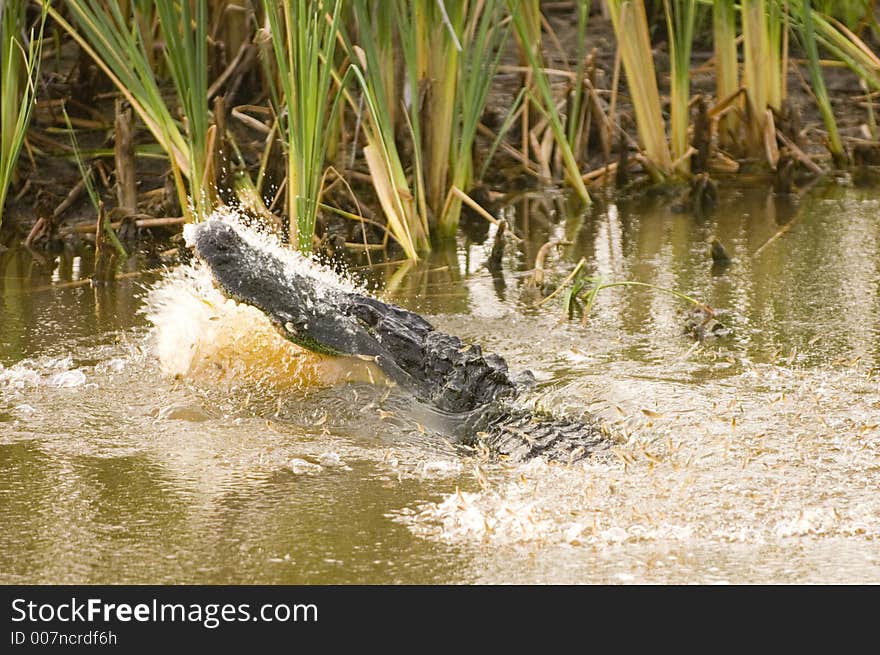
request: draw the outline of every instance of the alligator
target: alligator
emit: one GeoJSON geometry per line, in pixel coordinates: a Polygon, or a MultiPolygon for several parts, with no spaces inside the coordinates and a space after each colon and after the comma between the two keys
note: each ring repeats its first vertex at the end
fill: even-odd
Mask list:
{"type": "Polygon", "coordinates": [[[280,256],[246,238],[236,227],[218,220],[210,220],[188,228],[187,239],[197,258],[209,268],[215,284],[224,295],[261,310],[283,337],[303,348],[326,355],[355,357],[374,361],[386,377],[415,396],[416,400],[448,419],[449,432],[457,443],[474,448],[483,443],[493,453],[519,462],[540,455],[549,460],[572,462],[610,445],[595,419],[575,420],[545,415],[515,404],[523,384],[512,376],[504,359],[496,354],[484,354],[479,345],[463,343],[458,337],[442,332],[418,314],[339,285],[311,272],[308,266],[291,266],[280,256]]]}

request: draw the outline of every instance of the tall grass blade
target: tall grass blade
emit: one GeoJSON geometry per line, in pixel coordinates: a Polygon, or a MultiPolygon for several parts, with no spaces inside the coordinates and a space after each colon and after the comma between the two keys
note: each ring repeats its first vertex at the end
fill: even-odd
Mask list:
{"type": "Polygon", "coordinates": [[[101,229],[113,245],[122,261],[127,258],[127,253],[110,225],[109,220],[103,212],[100,197],[95,186],[91,169],[87,169],[82,156],[74,128],[64,105],[62,105],[62,112],[68,132],[75,161],[88,196],[97,215],[98,220],[102,222],[101,229]]]}
{"type": "MultiPolygon", "coordinates": [[[[715,60],[716,86],[716,97],[719,102],[731,96],[739,90],[739,75],[737,55],[736,32],[736,16],[734,0],[716,0],[713,4],[713,36],[715,60]]],[[[738,124],[738,117],[735,111],[729,111],[719,120],[719,138],[722,145],[728,145],[734,142],[738,124]]]]}
{"type": "Polygon", "coordinates": [[[833,18],[824,15],[814,10],[811,15],[817,42],[843,62],[870,86],[876,90],[880,90],[880,57],[857,35],[846,26],[833,18]]]}
{"type": "Polygon", "coordinates": [[[16,170],[19,154],[25,138],[36,96],[36,87],[42,50],[43,34],[46,17],[45,4],[41,15],[38,28],[31,30],[26,43],[22,43],[21,36],[25,31],[25,8],[28,3],[23,0],[7,0],[0,3],[0,70],[0,139],[0,226],[2,222],[5,201],[16,170]]]}
{"type": "MultiPolygon", "coordinates": [[[[538,59],[533,49],[526,46],[525,50],[539,97],[534,99],[539,109],[545,114],[550,126],[557,146],[561,152],[566,179],[584,204],[591,204],[591,199],[582,179],[571,145],[566,137],[565,128],[554,98],[547,73],[538,59]]],[[[508,0],[508,7],[521,42],[529,44],[529,25],[519,6],[519,0],[508,0]]]]}
{"type": "Polygon", "coordinates": [[[430,251],[427,220],[417,212],[415,199],[409,189],[409,185],[393,137],[388,135],[388,127],[373,94],[375,90],[367,81],[358,67],[352,68],[362,88],[368,112],[368,124],[365,129],[369,145],[364,148],[364,154],[373,179],[373,184],[386,218],[390,232],[401,246],[409,259],[418,260],[420,252],[430,251]]]}
{"type": "Polygon", "coordinates": [[[168,156],[181,206],[189,219],[198,219],[198,215],[189,210],[188,196],[184,178],[188,179],[191,187],[202,183],[195,173],[192,157],[193,151],[183,126],[175,120],[161,93],[151,57],[146,51],[145,40],[139,21],[131,21],[131,13],[125,13],[117,0],[68,0],[66,6],[77,26],[72,25],[60,11],[49,4],[47,9],[53,20],[73,38],[104,72],[130,104],[168,156]]]}
{"type": "Polygon", "coordinates": [[[647,158],[652,162],[651,175],[661,179],[672,174],[672,161],[665,131],[648,28],[648,23],[643,0],[607,0],[613,23],[631,97],[634,106],[639,137],[647,158]]]}
{"type": "Polygon", "coordinates": [[[473,184],[474,178],[473,148],[480,120],[487,103],[492,81],[495,76],[508,31],[501,27],[499,17],[500,3],[495,0],[486,0],[473,6],[467,18],[466,28],[461,39],[462,50],[456,77],[455,114],[449,117],[452,124],[451,183],[437,227],[440,236],[451,237],[457,231],[461,210],[461,198],[450,192],[452,188],[469,190],[473,184]]]}
{"type": "Polygon", "coordinates": [[[422,90],[428,75],[429,48],[427,41],[429,29],[426,16],[430,8],[426,3],[411,3],[406,0],[397,0],[394,4],[394,20],[399,38],[404,67],[404,103],[406,107],[405,113],[413,147],[413,161],[412,188],[414,195],[414,206],[426,229],[429,227],[425,167],[425,158],[423,152],[424,139],[422,125],[422,90]]]}
{"type": "Polygon", "coordinates": [[[460,60],[463,55],[460,42],[456,35],[462,33],[467,2],[437,0],[436,4],[429,4],[434,10],[421,13],[420,18],[431,22],[423,31],[428,32],[431,44],[428,60],[428,78],[422,86],[427,89],[423,125],[426,129],[425,138],[426,191],[429,206],[438,214],[447,196],[452,146],[454,117],[456,109],[456,95],[460,60]]]}
{"type": "Polygon", "coordinates": [[[766,18],[767,40],[769,48],[768,55],[769,59],[766,65],[768,77],[768,106],[775,111],[779,111],[786,96],[786,87],[783,77],[785,73],[783,66],[785,54],[783,50],[785,42],[784,35],[786,31],[786,15],[788,11],[788,0],[768,0],[766,12],[766,18]]]}
{"type": "Polygon", "coordinates": [[[212,175],[207,175],[212,154],[208,147],[210,112],[208,104],[208,21],[207,0],[157,0],[155,4],[158,14],[162,37],[165,43],[165,59],[172,77],[186,122],[184,131],[190,172],[190,191],[197,218],[204,218],[209,214],[217,198],[216,182],[212,175]]]}
{"type": "Polygon", "coordinates": [[[670,42],[671,76],[670,105],[670,132],[671,156],[677,163],[677,170],[686,175],[689,171],[689,158],[685,156],[689,148],[688,129],[689,124],[690,76],[690,65],[696,7],[696,0],[664,0],[664,5],[670,42]]]}
{"type": "Polygon", "coordinates": [[[810,0],[802,0],[800,10],[801,27],[799,31],[804,49],[807,55],[808,67],[813,92],[828,133],[829,149],[836,164],[841,165],[845,163],[846,157],[831,104],[830,98],[823,78],[813,22],[813,15],[810,0]]]}
{"type": "Polygon", "coordinates": [[[574,4],[577,15],[577,22],[576,41],[577,45],[576,58],[577,63],[570,105],[568,112],[566,130],[566,136],[575,153],[579,153],[583,151],[580,119],[582,110],[584,95],[584,72],[586,61],[586,46],[587,40],[586,36],[587,22],[591,4],[589,0],[580,0],[574,4]]]}
{"type": "Polygon", "coordinates": [[[271,39],[271,50],[277,76],[270,72],[268,76],[274,83],[273,96],[276,121],[285,144],[287,160],[286,179],[287,214],[290,239],[302,252],[311,252],[321,193],[327,147],[339,96],[331,90],[334,73],[336,40],[340,22],[341,0],[326,3],[304,0],[279,3],[272,0],[264,0],[263,4],[271,39]]]}
{"type": "Polygon", "coordinates": [[[782,76],[782,34],[784,30],[784,22],[781,10],[776,0],[742,0],[741,5],[744,57],[744,71],[743,76],[747,95],[749,124],[748,129],[750,151],[754,154],[763,152],[766,120],[766,109],[779,110],[785,94],[782,76]]]}
{"type": "MultiPolygon", "coordinates": [[[[415,195],[406,175],[396,143],[394,128],[385,109],[394,99],[387,98],[381,76],[372,72],[383,69],[379,45],[370,30],[359,30],[359,46],[354,45],[347,35],[343,37],[350,59],[361,63],[350,68],[359,84],[367,110],[364,128],[369,150],[364,149],[374,186],[387,220],[390,232],[403,248],[408,258],[418,259],[418,253],[430,251],[429,231],[423,191],[419,183],[421,179],[421,167],[417,159],[416,174],[417,184],[415,195]]],[[[368,25],[370,16],[368,0],[354,0],[355,16],[359,25],[368,25]]],[[[408,68],[412,66],[413,39],[401,34],[402,47],[408,68]]],[[[418,137],[419,124],[416,119],[410,126],[418,137]]],[[[400,16],[402,8],[393,5],[387,8],[400,16]]],[[[412,103],[418,104],[418,91],[409,91],[417,97],[411,99],[412,103]]]]}

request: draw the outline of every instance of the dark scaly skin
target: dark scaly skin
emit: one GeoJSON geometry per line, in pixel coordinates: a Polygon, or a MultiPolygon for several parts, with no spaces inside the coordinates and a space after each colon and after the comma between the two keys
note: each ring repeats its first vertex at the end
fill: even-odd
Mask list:
{"type": "Polygon", "coordinates": [[[462,444],[473,445],[481,441],[493,451],[519,461],[539,454],[554,460],[573,461],[608,446],[596,424],[541,416],[511,404],[518,392],[504,359],[494,354],[484,355],[479,346],[464,344],[458,337],[440,332],[420,315],[373,298],[328,285],[304,273],[296,274],[269,253],[251,246],[229,224],[211,221],[195,226],[192,237],[196,256],[208,266],[218,287],[229,297],[262,310],[285,338],[305,348],[325,354],[373,359],[388,377],[414,394],[418,400],[449,416],[451,430],[462,444]]]}

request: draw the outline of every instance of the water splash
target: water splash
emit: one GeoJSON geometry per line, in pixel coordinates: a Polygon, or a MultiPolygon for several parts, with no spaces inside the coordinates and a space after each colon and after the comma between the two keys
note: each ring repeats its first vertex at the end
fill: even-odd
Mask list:
{"type": "MultiPolygon", "coordinates": [[[[388,514],[416,535],[445,543],[488,542],[501,546],[515,544],[581,546],[607,550],[668,547],[717,548],[733,543],[785,552],[787,540],[847,539],[848,543],[873,542],[880,536],[880,510],[871,473],[880,470],[880,443],[876,409],[880,400],[872,372],[797,369],[756,363],[707,392],[698,385],[674,383],[658,375],[652,379],[624,378],[612,382],[605,396],[618,397],[617,385],[631,395],[631,402],[614,403],[619,417],[609,425],[623,438],[607,455],[570,467],[550,465],[538,460],[490,474],[488,482],[478,492],[451,491],[440,500],[411,506],[388,514]],[[645,413],[645,406],[663,410],[645,413]]],[[[579,375],[583,388],[595,388],[604,383],[579,375]]]]}
{"type": "MultiPolygon", "coordinates": [[[[292,275],[306,276],[318,282],[318,287],[329,291],[366,294],[366,290],[348,277],[342,275],[317,261],[281,244],[275,236],[264,231],[246,216],[229,207],[218,208],[206,221],[219,221],[231,226],[246,243],[267,256],[279,260],[292,275]]],[[[194,246],[195,233],[199,226],[195,224],[184,225],[184,239],[188,246],[194,246]]]]}
{"type": "MultiPolygon", "coordinates": [[[[163,371],[170,376],[233,384],[248,382],[285,388],[335,385],[344,381],[374,381],[382,377],[375,365],[360,360],[324,356],[304,349],[282,338],[265,315],[254,307],[227,298],[214,286],[209,269],[197,263],[176,268],[148,292],[144,314],[154,326],[152,344],[163,371]]],[[[281,245],[277,240],[244,225],[242,217],[229,208],[214,213],[208,220],[221,220],[231,225],[251,245],[279,260],[298,275],[307,275],[319,281],[320,288],[333,292],[363,292],[352,282],[329,269],[281,245]]],[[[196,226],[185,226],[185,236],[190,243],[196,226]]]]}
{"type": "Polygon", "coordinates": [[[74,366],[73,358],[68,355],[64,357],[42,357],[34,359],[25,359],[8,368],[0,366],[0,389],[5,388],[20,390],[32,387],[40,387],[46,385],[59,388],[70,388],[82,386],[86,383],[87,377],[84,371],[74,366]]]}

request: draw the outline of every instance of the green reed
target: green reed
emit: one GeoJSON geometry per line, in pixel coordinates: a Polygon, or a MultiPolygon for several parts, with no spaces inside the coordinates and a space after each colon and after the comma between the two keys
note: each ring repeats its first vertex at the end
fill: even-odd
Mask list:
{"type": "Polygon", "coordinates": [[[678,172],[689,173],[689,159],[686,154],[689,148],[688,132],[690,112],[690,66],[696,8],[696,0],[663,0],[670,41],[671,79],[670,100],[670,134],[671,154],[678,172]]]}
{"type": "Polygon", "coordinates": [[[811,15],[817,43],[825,48],[835,57],[845,64],[870,86],[876,90],[880,90],[880,57],[857,35],[841,22],[832,17],[824,15],[814,10],[811,15]]]}
{"type": "Polygon", "coordinates": [[[586,60],[587,32],[587,26],[590,9],[590,0],[580,0],[574,4],[577,17],[576,44],[576,62],[574,82],[570,97],[571,101],[567,111],[566,124],[566,138],[576,156],[584,151],[584,142],[587,136],[584,132],[582,118],[584,98],[584,75],[586,60]]]}
{"type": "Polygon", "coordinates": [[[111,226],[109,219],[103,211],[101,199],[94,183],[94,176],[91,168],[87,168],[76,136],[76,132],[71,122],[65,106],[62,104],[62,111],[71,144],[74,158],[87,194],[96,213],[97,220],[101,222],[100,228],[111,242],[121,260],[125,260],[128,255],[111,226]]]}
{"type": "Polygon", "coordinates": [[[23,0],[7,0],[0,3],[0,81],[0,226],[2,222],[5,201],[15,173],[19,155],[24,142],[36,96],[36,88],[43,41],[43,32],[46,16],[45,5],[38,27],[30,29],[29,37],[24,44],[20,35],[25,34],[25,10],[28,3],[23,0]]]}
{"type": "Polygon", "coordinates": [[[217,191],[215,177],[211,170],[213,153],[209,143],[210,113],[208,105],[208,15],[207,0],[156,0],[155,6],[158,13],[161,34],[165,45],[165,60],[170,71],[185,120],[184,130],[190,173],[190,195],[198,218],[207,217],[216,202],[217,191]]]}
{"type": "Polygon", "coordinates": [[[755,155],[764,152],[766,142],[770,139],[775,140],[775,134],[768,135],[767,109],[779,110],[785,94],[782,67],[782,36],[784,29],[780,8],[775,0],[741,0],[741,15],[744,57],[743,78],[746,89],[748,108],[748,143],[750,152],[755,155]]]}
{"type": "Polygon", "coordinates": [[[449,155],[451,170],[451,181],[437,224],[437,230],[440,235],[447,238],[454,236],[457,230],[461,211],[461,198],[453,190],[469,191],[474,181],[474,164],[473,151],[479,123],[487,103],[490,90],[507,36],[507,30],[500,27],[500,15],[501,3],[494,0],[486,0],[473,6],[466,17],[465,28],[460,38],[462,50],[458,59],[458,69],[455,73],[455,111],[448,119],[452,126],[451,151],[449,155]]]}
{"type": "Polygon", "coordinates": [[[668,145],[660,102],[648,25],[643,0],[607,0],[633,105],[640,142],[650,163],[649,171],[654,179],[659,181],[672,174],[672,160],[668,145]]]}
{"type": "Polygon", "coordinates": [[[467,2],[442,2],[436,3],[426,3],[426,10],[419,12],[417,20],[425,21],[425,25],[419,26],[420,32],[428,36],[428,44],[426,78],[419,81],[420,86],[412,88],[426,88],[423,123],[425,153],[424,157],[427,200],[429,205],[436,214],[440,212],[446,198],[450,164],[459,67],[462,56],[462,47],[458,35],[462,32],[467,2]]]}
{"type": "Polygon", "coordinates": [[[823,78],[813,22],[813,15],[810,0],[802,0],[800,10],[800,34],[803,47],[807,55],[808,67],[813,92],[828,133],[828,147],[836,163],[842,165],[846,159],[846,155],[842,143],[828,92],[823,78]]]}
{"type": "MultiPolygon", "coordinates": [[[[715,58],[716,96],[717,102],[722,102],[736,94],[739,89],[739,69],[737,57],[736,28],[736,13],[734,0],[715,0],[712,7],[713,15],[713,43],[715,58]]],[[[734,142],[738,124],[738,117],[735,112],[729,111],[719,120],[719,139],[723,145],[728,145],[734,142]]]]}
{"type": "MultiPolygon", "coordinates": [[[[398,98],[389,98],[386,94],[387,87],[382,74],[385,64],[381,54],[385,48],[379,41],[378,36],[391,34],[387,31],[376,32],[370,31],[372,5],[366,0],[354,0],[355,17],[359,27],[357,45],[346,35],[344,39],[349,56],[356,64],[350,69],[358,81],[366,111],[366,120],[363,127],[367,143],[363,150],[372,179],[372,184],[387,221],[389,230],[409,259],[419,259],[419,254],[430,250],[429,228],[422,187],[413,189],[408,178],[398,149],[392,116],[387,109],[389,104],[398,102],[398,98]]],[[[383,4],[375,9],[395,14],[399,7],[383,4]]],[[[410,128],[418,135],[418,124],[410,128]]],[[[352,105],[355,109],[358,105],[352,101],[352,105]]],[[[417,165],[417,177],[421,168],[417,165]]]]}
{"type": "Polygon", "coordinates": [[[530,47],[530,24],[524,12],[520,11],[520,0],[508,0],[508,7],[517,33],[521,42],[527,45],[523,49],[526,54],[537,96],[530,99],[547,120],[552,131],[556,146],[561,153],[566,182],[570,185],[584,204],[591,204],[591,199],[583,180],[570,142],[567,137],[562,118],[551,88],[548,75],[534,48],[530,47]]]}
{"type": "Polygon", "coordinates": [[[326,4],[330,11],[325,10],[324,3],[297,0],[281,3],[264,0],[263,5],[270,32],[275,73],[269,73],[276,119],[286,149],[286,189],[288,224],[291,243],[304,252],[311,251],[322,189],[326,154],[333,117],[338,106],[338,94],[331,92],[334,71],[336,42],[340,16],[341,0],[326,4]]]}
{"type": "Polygon", "coordinates": [[[203,146],[207,139],[203,132],[207,107],[207,94],[201,95],[202,76],[193,69],[206,63],[206,39],[197,42],[206,32],[206,26],[197,24],[192,31],[192,21],[206,21],[206,12],[199,8],[206,0],[196,0],[196,12],[192,14],[187,1],[180,7],[191,20],[184,30],[182,21],[174,19],[174,3],[170,0],[161,0],[159,7],[164,5],[165,19],[161,21],[163,38],[166,44],[166,60],[172,69],[180,106],[184,112],[185,124],[175,119],[161,92],[159,78],[145,44],[148,40],[144,31],[151,29],[129,11],[124,11],[118,0],[68,0],[66,6],[74,20],[75,27],[53,6],[48,9],[51,16],[91,57],[127,100],[168,156],[181,207],[189,220],[200,220],[206,210],[203,191],[204,175],[210,155],[203,146]],[[185,179],[189,182],[196,205],[190,205],[185,179]]]}

